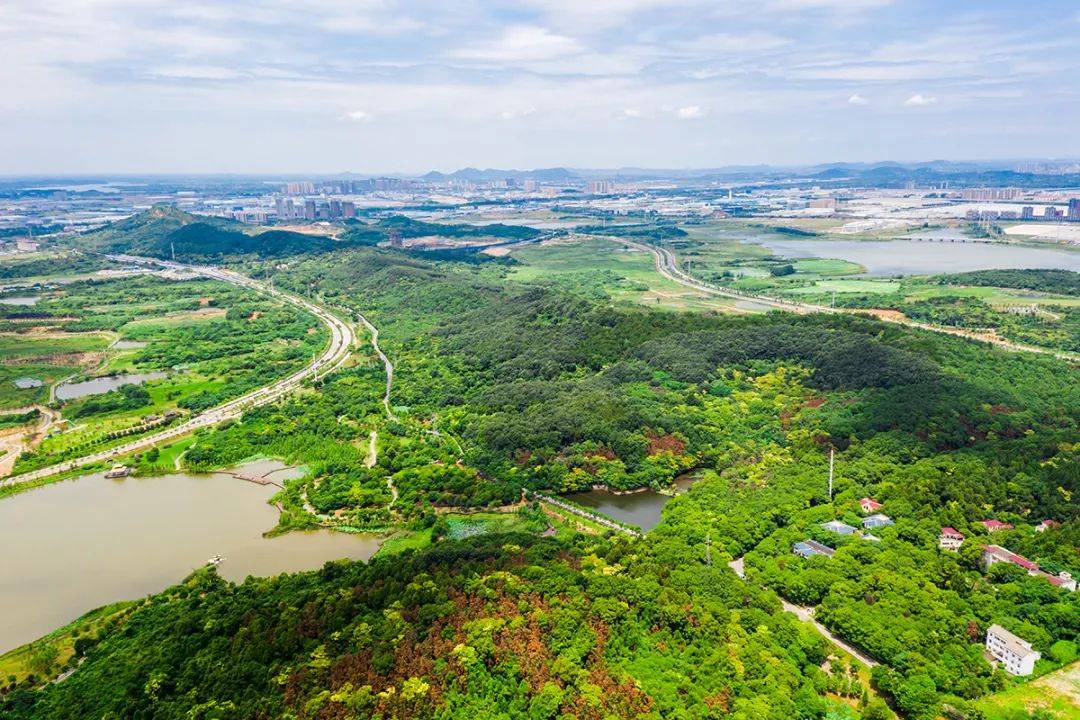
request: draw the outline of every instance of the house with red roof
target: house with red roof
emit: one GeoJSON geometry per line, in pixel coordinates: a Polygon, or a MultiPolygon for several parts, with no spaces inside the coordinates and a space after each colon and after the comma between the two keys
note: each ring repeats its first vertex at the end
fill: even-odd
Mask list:
{"type": "Polygon", "coordinates": [[[1049,529],[1054,529],[1059,527],[1062,525],[1060,523],[1054,520],[1050,519],[1045,519],[1039,523],[1036,527],[1036,532],[1044,532],[1049,529]]]}
{"type": "Polygon", "coordinates": [[[1036,562],[1030,560],[1003,547],[995,545],[988,545],[983,549],[982,563],[985,572],[993,565],[1002,562],[1015,565],[1026,570],[1028,575],[1035,577],[1043,577],[1052,585],[1065,589],[1071,592],[1076,590],[1077,586],[1076,580],[1067,572],[1062,572],[1056,576],[1043,571],[1036,562]]]}
{"type": "Polygon", "coordinates": [[[986,528],[989,533],[1006,530],[1011,530],[1015,527],[1012,524],[1006,523],[991,519],[977,521],[986,528]]]}
{"type": "Polygon", "coordinates": [[[883,505],[868,497],[864,497],[858,501],[863,513],[870,513],[875,512],[881,509],[883,505]]]}
{"type": "Polygon", "coordinates": [[[954,552],[958,551],[964,540],[965,536],[954,528],[947,526],[942,528],[939,537],[939,547],[943,550],[954,552]]]}

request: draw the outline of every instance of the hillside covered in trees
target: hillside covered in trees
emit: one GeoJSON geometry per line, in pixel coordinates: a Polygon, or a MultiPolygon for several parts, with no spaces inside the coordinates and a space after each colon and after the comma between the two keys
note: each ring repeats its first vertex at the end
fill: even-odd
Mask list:
{"type": "Polygon", "coordinates": [[[500,266],[437,262],[370,247],[297,258],[285,273],[259,265],[276,283],[370,318],[396,366],[391,419],[381,409],[382,365],[370,352],[298,398],[256,410],[200,439],[183,461],[196,470],[221,467],[255,455],[279,456],[312,469],[282,492],[282,530],[333,522],[348,530],[397,528],[432,540],[426,548],[296,575],[229,585],[207,570],[144,602],[80,644],[81,666],[59,685],[9,688],[0,704],[4,717],[321,718],[863,718],[936,718],[944,704],[975,720],[974,700],[1016,682],[984,660],[981,641],[987,627],[997,622],[1029,640],[1042,654],[1040,673],[1074,660],[1080,627],[1080,596],[1023,572],[980,566],[980,546],[990,542],[981,520],[991,518],[1014,525],[991,541],[1027,555],[1048,571],[1080,574],[1077,417],[1080,383],[1073,369],[1053,358],[1011,353],[857,317],[737,316],[660,312],[549,287],[508,283],[500,266]],[[447,510],[512,506],[524,490],[558,493],[592,487],[665,489],[689,473],[696,479],[690,490],[667,503],[661,524],[641,540],[612,533],[581,533],[552,518],[555,534],[493,533],[458,540],[435,531],[447,510]],[[871,674],[781,607],[781,597],[811,607],[829,630],[880,663],[871,674]],[[836,519],[860,526],[859,498],[874,497],[896,524],[874,530],[875,540],[829,533],[821,524],[836,519]],[[832,557],[797,558],[791,545],[808,537],[836,549],[832,557]],[[939,550],[937,533],[948,524],[968,537],[959,554],[939,550]],[[362,449],[371,428],[379,431],[378,461],[364,468],[362,449]],[[830,448],[836,451],[835,493],[830,497],[826,481],[830,448]],[[746,564],[743,581],[726,564],[737,557],[746,564]],[[1047,518],[1057,523],[1039,534],[1034,525],[1047,518]]]}

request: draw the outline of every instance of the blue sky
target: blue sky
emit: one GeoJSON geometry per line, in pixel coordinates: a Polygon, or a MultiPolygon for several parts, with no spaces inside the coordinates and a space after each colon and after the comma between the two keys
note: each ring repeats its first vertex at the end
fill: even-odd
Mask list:
{"type": "Polygon", "coordinates": [[[793,164],[844,160],[1080,157],[1080,4],[1071,1],[761,0],[517,0],[513,2],[394,2],[390,0],[2,0],[0,9],[0,173],[169,172],[381,172],[480,167],[704,167],[749,163],[793,164]]]}

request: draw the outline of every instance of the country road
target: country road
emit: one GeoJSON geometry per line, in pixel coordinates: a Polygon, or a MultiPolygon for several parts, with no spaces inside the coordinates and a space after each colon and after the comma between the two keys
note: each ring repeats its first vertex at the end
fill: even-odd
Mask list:
{"type": "Polygon", "coordinates": [[[1051,355],[1059,359],[1071,362],[1080,362],[1080,355],[1073,353],[1018,343],[957,328],[944,327],[920,322],[906,317],[881,314],[865,311],[844,309],[794,301],[766,296],[743,294],[729,289],[718,287],[695,278],[679,268],[675,254],[666,248],[640,243],[617,237],[607,239],[654,254],[656,270],[667,279],[682,285],[708,294],[749,301],[796,313],[839,313],[869,315],[882,321],[994,345],[1007,350],[1051,355]]]}
{"type": "MultiPolygon", "coordinates": [[[[840,639],[821,623],[814,618],[814,608],[794,604],[780,596],[781,603],[784,611],[795,615],[799,620],[811,623],[816,630],[824,637],[838,647],[854,657],[868,667],[872,668],[878,665],[877,661],[840,639]]],[[[745,566],[743,556],[731,561],[727,564],[736,574],[740,578],[745,579],[745,566]]]]}
{"type": "Polygon", "coordinates": [[[0,488],[30,482],[148,448],[162,442],[178,438],[201,428],[239,417],[245,410],[273,402],[299,387],[306,379],[326,374],[337,368],[346,360],[355,341],[355,334],[350,326],[324,308],[300,297],[273,288],[253,279],[232,271],[208,266],[193,266],[167,261],[134,256],[120,255],[109,257],[122,262],[158,266],[169,269],[187,271],[244,287],[274,297],[311,313],[329,329],[331,338],[327,348],[303,368],[284,378],[194,416],[179,424],[121,445],[75,459],[0,480],[0,488]]]}

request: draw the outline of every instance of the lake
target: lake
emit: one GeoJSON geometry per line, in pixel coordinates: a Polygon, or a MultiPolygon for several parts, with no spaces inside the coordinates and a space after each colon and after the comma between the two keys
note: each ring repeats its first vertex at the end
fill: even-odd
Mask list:
{"type": "Polygon", "coordinates": [[[56,398],[60,400],[69,400],[92,395],[101,394],[128,384],[134,384],[165,377],[165,372],[154,371],[146,373],[135,373],[101,377],[74,383],[65,382],[57,386],[55,393],[56,398]]]}
{"type": "Polygon", "coordinates": [[[40,300],[40,296],[28,296],[26,297],[0,297],[0,304],[14,306],[33,306],[40,300]]]}
{"type": "Polygon", "coordinates": [[[991,269],[1004,269],[1047,268],[1080,271],[1080,252],[1052,249],[988,243],[932,242],[909,240],[869,241],[833,240],[792,240],[767,237],[762,239],[749,238],[744,241],[763,245],[779,255],[792,259],[815,258],[837,258],[860,264],[866,269],[868,275],[883,276],[952,273],[991,269]]]}
{"type": "MultiPolygon", "coordinates": [[[[567,494],[566,498],[580,505],[594,509],[600,513],[623,523],[636,526],[647,532],[659,524],[663,507],[671,500],[672,496],[648,490],[624,494],[618,494],[603,490],[589,490],[589,491],[567,494]]],[[[688,476],[683,476],[675,480],[676,491],[680,493],[685,492],[694,481],[688,476]]]]}
{"type": "MultiPolygon", "coordinates": [[[[380,537],[321,531],[289,534],[267,540],[261,535],[276,524],[278,511],[266,502],[279,488],[246,482],[224,474],[198,475],[178,473],[160,477],[107,480],[101,473],[53,484],[0,500],[0,551],[4,556],[0,585],[0,653],[35,639],[106,603],[145,596],[177,583],[216,554],[226,558],[217,569],[227,579],[240,582],[249,575],[263,576],[320,568],[326,561],[347,558],[367,561],[382,543],[380,537]]],[[[261,474],[285,466],[267,461],[244,466],[243,472],[261,474]]],[[[280,482],[287,472],[275,472],[270,476],[280,482]]]]}

